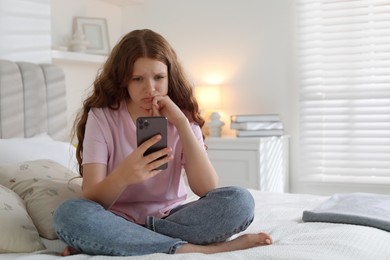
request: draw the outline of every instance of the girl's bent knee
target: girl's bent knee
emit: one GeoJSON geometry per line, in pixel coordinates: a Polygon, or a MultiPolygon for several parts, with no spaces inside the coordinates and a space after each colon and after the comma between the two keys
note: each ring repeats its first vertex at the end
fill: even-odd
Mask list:
{"type": "Polygon", "coordinates": [[[82,199],[76,198],[78,199],[73,199],[67,200],[61,203],[57,208],[54,213],[55,216],[72,215],[75,211],[75,210],[79,209],[81,205],[84,200],[82,199]]]}
{"type": "Polygon", "coordinates": [[[233,186],[218,188],[212,191],[205,196],[209,196],[217,200],[220,206],[227,212],[234,212],[234,214],[238,214],[244,217],[245,219],[249,217],[250,219],[254,215],[255,203],[252,195],[247,189],[239,187],[233,186]]]}
{"type": "Polygon", "coordinates": [[[234,197],[236,201],[237,204],[243,206],[245,205],[247,209],[248,210],[253,214],[255,206],[255,202],[253,197],[249,191],[247,189],[239,187],[234,187],[234,197]]]}
{"type": "Polygon", "coordinates": [[[54,212],[53,215],[53,224],[56,226],[62,226],[67,224],[67,222],[73,222],[77,219],[83,215],[88,214],[88,210],[87,210],[89,206],[93,206],[94,203],[85,199],[79,198],[75,198],[77,199],[73,199],[67,200],[60,204],[54,212]]]}
{"type": "Polygon", "coordinates": [[[63,202],[56,208],[54,212],[53,217],[54,222],[56,222],[58,219],[65,218],[73,212],[74,205],[73,201],[77,200],[79,199],[73,199],[71,200],[67,200],[63,202]]]}
{"type": "Polygon", "coordinates": [[[229,187],[225,187],[221,189],[226,189],[223,191],[229,194],[229,200],[234,202],[237,205],[246,205],[254,208],[255,203],[253,197],[250,192],[246,189],[241,187],[233,186],[229,187]]]}

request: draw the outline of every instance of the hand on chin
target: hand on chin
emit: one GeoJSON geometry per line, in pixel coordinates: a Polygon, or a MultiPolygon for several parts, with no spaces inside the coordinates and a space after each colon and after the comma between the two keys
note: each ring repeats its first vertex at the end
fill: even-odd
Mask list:
{"type": "Polygon", "coordinates": [[[154,103],[149,107],[141,106],[139,106],[139,115],[142,116],[161,116],[161,114],[159,110],[160,108],[158,102],[154,103]]]}

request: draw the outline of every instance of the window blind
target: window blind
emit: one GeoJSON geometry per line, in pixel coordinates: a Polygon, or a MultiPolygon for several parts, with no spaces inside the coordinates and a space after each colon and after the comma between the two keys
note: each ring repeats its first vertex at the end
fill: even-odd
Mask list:
{"type": "Polygon", "coordinates": [[[0,58],[16,61],[27,61],[39,63],[47,63],[51,62],[51,31],[50,0],[0,0],[0,33],[1,37],[0,44],[0,58]]]}
{"type": "Polygon", "coordinates": [[[390,0],[297,0],[298,20],[298,48],[300,96],[300,171],[307,177],[336,178],[371,177],[390,177],[390,0]]]}

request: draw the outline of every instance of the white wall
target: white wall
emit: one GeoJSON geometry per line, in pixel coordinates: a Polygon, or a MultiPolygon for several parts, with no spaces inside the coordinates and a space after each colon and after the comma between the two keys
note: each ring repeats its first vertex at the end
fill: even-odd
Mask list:
{"type": "Polygon", "coordinates": [[[168,1],[154,0],[144,0],[144,5],[132,5],[125,8],[123,12],[123,27],[125,31],[142,28],[149,28],[157,31],[167,38],[176,50],[184,66],[196,85],[209,84],[214,75],[221,78],[220,84],[223,90],[223,113],[226,124],[223,130],[225,135],[235,134],[229,127],[229,116],[233,114],[248,113],[281,113],[286,132],[290,136],[290,177],[292,186],[290,190],[294,192],[299,191],[295,188],[299,182],[297,158],[298,148],[298,93],[294,80],[294,9],[295,1],[291,0],[198,0],[194,1],[172,0],[168,1]]]}
{"type": "MultiPolygon", "coordinates": [[[[220,78],[220,82],[223,92],[223,111],[225,116],[224,121],[228,123],[230,115],[241,113],[280,113],[288,133],[290,126],[292,71],[291,65],[292,51],[292,12],[293,0],[215,0],[211,1],[205,0],[190,1],[174,0],[167,1],[155,0],[144,0],[144,5],[132,5],[125,8],[123,16],[125,31],[141,28],[149,28],[157,31],[167,38],[176,50],[184,66],[196,85],[211,84],[214,78],[220,78]]],[[[233,134],[227,123],[223,129],[225,134],[233,134]]]]}
{"type": "MultiPolygon", "coordinates": [[[[218,82],[222,86],[223,94],[222,114],[225,124],[223,131],[225,135],[233,135],[234,131],[230,130],[229,120],[230,115],[244,113],[277,113],[281,114],[287,135],[293,132],[292,96],[293,80],[292,58],[293,46],[293,0],[195,0],[191,1],[175,0],[164,1],[160,0],[151,0],[137,1],[133,4],[123,6],[107,3],[109,1],[85,0],[52,0],[52,36],[53,46],[66,45],[66,40],[71,36],[72,20],[74,16],[107,17],[111,46],[115,44],[123,34],[135,29],[148,28],[155,30],[167,38],[178,54],[185,69],[196,86],[218,82]]],[[[76,64],[54,61],[64,68],[67,77],[69,116],[71,120],[82,101],[86,89],[91,85],[100,64],[76,64]]],[[[296,142],[292,133],[291,144],[296,142]]]]}
{"type": "MultiPolygon", "coordinates": [[[[299,90],[295,75],[294,54],[295,47],[294,30],[295,25],[294,8],[295,0],[186,0],[65,0],[1,0],[0,9],[0,32],[2,36],[0,43],[0,58],[38,62],[50,61],[51,46],[56,47],[66,45],[72,33],[72,25],[74,16],[103,17],[107,18],[111,47],[115,44],[123,34],[133,29],[148,28],[156,30],[168,39],[176,50],[184,66],[196,85],[207,84],[218,78],[223,90],[223,105],[222,110],[226,124],[224,134],[233,134],[228,125],[229,115],[243,113],[281,113],[286,132],[290,137],[290,178],[293,192],[304,192],[328,194],[343,191],[351,191],[383,192],[388,186],[362,185],[346,183],[323,184],[305,182],[299,179],[299,145],[298,140],[299,90]],[[113,3],[133,3],[125,7],[113,3]]],[[[68,118],[71,123],[75,113],[80,107],[85,94],[89,89],[101,64],[95,63],[77,63],[60,60],[53,61],[64,69],[67,82],[68,118]]]]}
{"type": "MultiPolygon", "coordinates": [[[[107,18],[107,23],[110,42],[110,46],[114,46],[122,34],[122,10],[120,6],[103,1],[91,0],[51,0],[51,25],[52,47],[55,49],[67,47],[73,33],[73,23],[74,17],[79,16],[107,18]]],[[[79,110],[86,94],[89,91],[98,70],[103,64],[87,62],[75,62],[57,59],[52,62],[59,66],[64,70],[67,84],[68,121],[72,123],[76,114],[79,110]]],[[[69,129],[73,126],[70,124],[69,129]]]]}
{"type": "MultiPolygon", "coordinates": [[[[223,130],[224,135],[233,135],[234,131],[230,130],[229,115],[241,113],[281,113],[287,134],[290,132],[292,70],[291,72],[292,45],[288,44],[292,38],[292,0],[244,0],[202,0],[192,1],[172,0],[168,1],[154,0],[146,0],[122,7],[105,1],[89,0],[52,0],[52,43],[54,47],[67,45],[66,41],[71,37],[73,16],[107,17],[111,46],[115,44],[123,34],[135,29],[150,28],[160,33],[169,40],[177,52],[184,66],[195,85],[211,84],[217,80],[222,87],[222,112],[225,123],[223,130]]],[[[90,85],[100,65],[71,65],[54,61],[65,69],[69,86],[69,93],[72,97],[69,101],[70,112],[73,116],[81,97],[77,92],[84,92],[86,87],[90,85]],[[76,76],[81,66],[86,70],[76,76]]]]}
{"type": "MultiPolygon", "coordinates": [[[[157,0],[144,0],[143,5],[132,5],[123,9],[123,26],[124,32],[139,28],[150,28],[159,32],[168,39],[177,52],[188,72],[196,85],[208,84],[215,75],[221,78],[220,84],[223,88],[223,110],[227,124],[229,115],[241,113],[281,113],[286,132],[290,136],[290,190],[293,192],[329,195],[338,192],[366,192],[389,193],[388,183],[375,184],[353,183],[347,180],[345,183],[315,182],[303,179],[299,172],[299,84],[297,84],[296,33],[295,0],[186,0],[171,0],[167,1],[157,0]]],[[[232,134],[228,123],[224,128],[225,134],[232,134]]]]}
{"type": "MultiPolygon", "coordinates": [[[[222,110],[226,124],[223,130],[224,134],[231,135],[235,133],[229,129],[229,116],[233,114],[246,113],[280,113],[287,133],[291,135],[294,144],[293,122],[297,122],[293,117],[293,71],[292,66],[293,40],[293,0],[195,0],[191,1],[175,0],[164,1],[160,0],[143,0],[127,6],[114,5],[108,0],[51,0],[51,17],[45,19],[51,19],[51,46],[46,46],[45,50],[49,54],[52,47],[66,46],[72,34],[73,20],[74,16],[103,17],[107,18],[111,47],[115,44],[123,34],[131,30],[141,28],[150,28],[156,30],[168,39],[177,52],[184,66],[195,85],[201,85],[219,82],[223,91],[222,110]]],[[[92,83],[101,64],[85,63],[76,63],[58,60],[52,61],[64,68],[67,84],[67,95],[69,113],[68,118],[72,122],[76,111],[80,108],[82,100],[92,83]]],[[[28,0],[11,0],[21,4],[28,0]]],[[[33,0],[39,2],[48,0],[33,0]]]]}
{"type": "Polygon", "coordinates": [[[53,47],[66,46],[73,33],[73,21],[74,17],[78,16],[93,17],[106,18],[109,30],[110,42],[111,47],[115,44],[122,33],[122,8],[116,4],[111,4],[107,1],[89,0],[51,0],[51,21],[52,29],[51,34],[53,47]]]}

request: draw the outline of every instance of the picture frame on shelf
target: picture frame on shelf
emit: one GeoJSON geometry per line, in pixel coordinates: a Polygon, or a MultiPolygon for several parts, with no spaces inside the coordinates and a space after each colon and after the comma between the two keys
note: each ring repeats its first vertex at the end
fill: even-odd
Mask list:
{"type": "Polygon", "coordinates": [[[83,33],[86,37],[86,41],[88,41],[87,47],[85,52],[93,54],[106,55],[109,53],[110,49],[107,21],[105,18],[81,17],[74,17],[74,33],[79,32],[83,33]]]}

